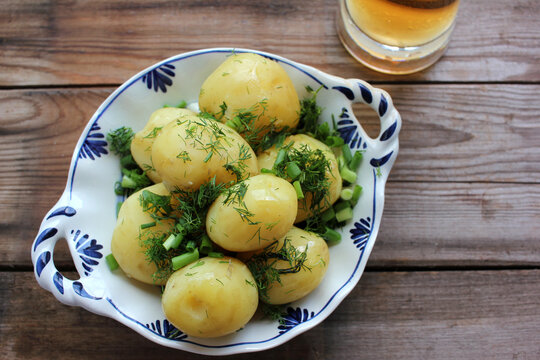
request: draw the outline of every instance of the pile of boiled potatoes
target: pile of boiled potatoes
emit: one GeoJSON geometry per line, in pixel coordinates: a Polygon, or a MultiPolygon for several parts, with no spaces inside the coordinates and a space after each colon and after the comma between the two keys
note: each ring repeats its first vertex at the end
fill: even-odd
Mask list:
{"type": "MultiPolygon", "coordinates": [[[[206,257],[199,259],[195,267],[188,265],[176,271],[166,280],[155,280],[152,276],[156,271],[156,265],[147,261],[141,241],[145,234],[140,225],[153,221],[150,215],[142,209],[138,191],[125,200],[119,212],[111,244],[112,252],[122,270],[129,277],[149,284],[166,285],[162,297],[162,305],[166,318],[182,332],[194,337],[217,337],[232,333],[243,327],[253,316],[258,306],[259,296],[253,275],[242,260],[245,254],[257,252],[278,240],[281,245],[286,238],[299,252],[306,252],[305,267],[299,272],[281,275],[280,282],[272,283],[263,301],[272,304],[286,304],[304,297],[316,288],[323,278],[329,263],[329,248],[322,237],[293,226],[310,216],[310,196],[300,202],[292,183],[273,174],[259,173],[262,168],[272,169],[279,149],[273,147],[256,154],[243,137],[224,123],[239,109],[252,109],[258,111],[255,126],[262,128],[272,122],[275,128],[295,128],[299,120],[300,105],[298,95],[288,74],[276,61],[251,53],[230,55],[203,83],[199,98],[199,108],[209,113],[221,114],[220,121],[205,118],[203,122],[197,113],[183,108],[163,108],[154,112],[143,129],[136,133],[131,145],[132,156],[155,184],[146,189],[155,194],[167,195],[176,189],[194,191],[214,177],[217,183],[226,183],[237,179],[226,165],[234,163],[246,171],[244,202],[251,215],[251,221],[247,221],[222,194],[208,209],[206,221],[207,236],[218,246],[239,255],[220,258],[206,257]],[[264,100],[264,108],[252,107],[264,100]]],[[[322,150],[330,165],[325,176],[330,182],[330,191],[326,203],[328,207],[338,199],[343,185],[336,158],[328,146],[306,135],[292,135],[284,140],[295,148],[307,147],[322,150]]],[[[157,223],[150,231],[169,232],[174,225],[173,220],[164,220],[157,223]]],[[[287,262],[281,260],[274,263],[277,268],[289,266],[287,262]]]]}

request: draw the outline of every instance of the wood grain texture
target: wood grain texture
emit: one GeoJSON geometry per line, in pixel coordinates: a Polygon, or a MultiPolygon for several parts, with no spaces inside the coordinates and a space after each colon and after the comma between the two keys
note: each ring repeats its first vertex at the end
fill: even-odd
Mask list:
{"type": "MultiPolygon", "coordinates": [[[[380,234],[368,266],[435,266],[536,265],[540,264],[540,245],[538,241],[540,208],[540,125],[536,119],[540,111],[536,97],[540,86],[493,85],[488,92],[483,85],[392,85],[383,87],[390,92],[402,114],[404,123],[400,139],[402,148],[388,185],[385,213],[380,234]]],[[[29,250],[44,215],[57,201],[65,185],[72,153],[78,138],[89,118],[111,91],[107,89],[12,90],[0,92],[0,160],[4,167],[4,175],[0,180],[0,263],[4,266],[30,266],[29,250]]],[[[363,109],[356,112],[368,129],[378,131],[372,115],[363,109]]],[[[71,266],[70,256],[64,248],[54,255],[59,266],[71,266]]]]}
{"type": "MultiPolygon", "coordinates": [[[[328,319],[313,329],[274,349],[258,353],[225,357],[225,359],[302,359],[448,359],[536,359],[540,357],[540,344],[537,337],[540,332],[540,270],[525,271],[425,272],[399,272],[365,273],[356,287],[328,319]]],[[[1,357],[7,359],[41,359],[45,356],[52,359],[187,359],[201,359],[205,357],[163,347],[153,343],[113,320],[97,316],[82,309],[64,306],[38,286],[31,273],[3,272],[0,276],[1,327],[0,332],[1,357]]]]}
{"type": "MultiPolygon", "coordinates": [[[[540,123],[538,119],[540,112],[540,102],[536,100],[540,85],[383,85],[379,87],[388,91],[392,98],[395,106],[400,113],[403,123],[400,135],[400,151],[390,178],[397,181],[506,182],[540,183],[540,123]]],[[[356,113],[360,123],[366,126],[371,134],[379,127],[379,121],[370,110],[366,112],[366,107],[356,113]]]]}
{"type": "Polygon", "coordinates": [[[387,184],[385,207],[380,231],[368,263],[368,267],[399,267],[422,266],[435,267],[439,266],[458,267],[509,266],[540,266],[540,185],[477,183],[451,183],[391,182],[387,184]]]}
{"type": "Polygon", "coordinates": [[[210,47],[241,47],[273,52],[299,62],[305,63],[342,77],[359,78],[374,81],[475,81],[479,82],[502,81],[536,82],[540,81],[540,38],[536,29],[540,28],[540,2],[533,0],[490,0],[462,1],[454,35],[446,55],[432,68],[417,74],[399,77],[393,77],[376,73],[357,63],[342,47],[334,29],[338,3],[334,0],[301,1],[265,0],[257,2],[216,0],[212,1],[139,1],[106,0],[92,1],[6,0],[0,10],[0,86],[67,84],[119,84],[151,64],[179,53],[210,47]]]}

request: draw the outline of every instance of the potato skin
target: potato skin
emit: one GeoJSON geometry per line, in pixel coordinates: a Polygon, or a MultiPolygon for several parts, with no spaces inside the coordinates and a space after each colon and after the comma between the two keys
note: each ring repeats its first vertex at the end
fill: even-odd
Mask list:
{"type": "Polygon", "coordinates": [[[279,129],[286,127],[294,128],[298,125],[300,108],[298,96],[291,80],[285,70],[275,61],[253,53],[243,53],[230,55],[205,81],[202,86],[199,98],[199,106],[201,110],[216,114],[222,114],[221,106],[225,103],[227,108],[221,121],[225,122],[233,117],[241,109],[254,109],[253,113],[259,117],[255,122],[255,128],[263,128],[274,122],[274,126],[279,129]],[[262,106],[256,106],[265,101],[264,112],[262,106]]]}
{"type": "MultiPolygon", "coordinates": [[[[293,186],[285,180],[273,175],[259,174],[244,181],[242,186],[247,188],[242,199],[228,200],[226,192],[219,196],[209,209],[206,220],[206,227],[209,237],[216,243],[227,250],[244,252],[261,249],[269,245],[274,241],[284,236],[293,224],[297,213],[297,196],[293,186]],[[238,208],[245,209],[253,215],[247,219],[238,212],[238,208]]],[[[240,188],[240,183],[228,190],[236,193],[240,188]]]]}
{"type": "MultiPolygon", "coordinates": [[[[323,211],[328,208],[339,199],[342,188],[342,181],[337,160],[331,149],[325,144],[307,135],[300,134],[287,137],[284,142],[284,146],[293,142],[292,148],[300,149],[302,145],[307,145],[311,150],[321,149],[330,163],[330,171],[326,171],[326,178],[330,181],[330,185],[327,203],[322,202],[320,205],[320,210],[323,211]]],[[[274,163],[279,149],[274,146],[258,155],[258,161],[259,171],[263,168],[272,169],[274,163]]],[[[303,221],[313,215],[311,209],[311,200],[312,196],[308,192],[303,200],[298,200],[298,211],[295,223],[303,221]]]]}
{"type": "Polygon", "coordinates": [[[172,274],[167,283],[162,298],[162,306],[167,319],[180,330],[190,336],[206,338],[223,336],[234,332],[243,327],[251,318],[257,309],[258,301],[258,292],[253,277],[246,265],[236,258],[226,257],[219,259],[206,257],[179,270],[172,274]]]}
{"type": "Polygon", "coordinates": [[[154,166],[164,183],[171,191],[177,188],[184,190],[196,190],[204,183],[216,175],[216,183],[223,183],[231,181],[236,181],[238,177],[235,173],[234,168],[239,171],[244,178],[258,173],[256,155],[244,139],[233,130],[221,123],[214,120],[194,115],[187,115],[176,121],[171,122],[165,126],[157,136],[152,147],[152,158],[154,166]],[[233,164],[234,169],[228,167],[233,164]]]}
{"type": "Polygon", "coordinates": [[[156,224],[156,226],[147,229],[141,230],[139,225],[150,223],[154,221],[150,215],[142,209],[139,201],[139,197],[144,189],[159,195],[169,195],[170,193],[162,183],[159,183],[146,188],[133,194],[124,201],[118,215],[117,223],[112,236],[111,247],[112,252],[120,267],[127,276],[148,284],[162,285],[166,283],[166,279],[154,280],[152,276],[157,270],[156,266],[148,261],[144,253],[145,249],[140,242],[152,235],[168,233],[174,224],[173,220],[166,220],[156,224]]]}
{"type": "MultiPolygon", "coordinates": [[[[296,227],[292,227],[286,235],[279,240],[279,248],[281,248],[286,238],[290,240],[290,244],[295,247],[297,252],[301,253],[307,249],[307,257],[304,264],[309,269],[303,269],[296,273],[286,274],[280,275],[281,284],[277,282],[272,283],[267,291],[267,298],[262,300],[270,304],[284,304],[298,300],[304,297],[314,290],[321,282],[326,272],[329,262],[329,252],[328,247],[323,238],[316,234],[300,229],[296,227]]],[[[289,268],[290,266],[288,262],[279,259],[273,266],[278,269],[289,268]]],[[[273,263],[273,260],[268,261],[273,263]]]]}
{"type": "Polygon", "coordinates": [[[162,180],[158,173],[153,168],[151,153],[151,149],[154,141],[157,135],[166,124],[186,115],[194,115],[195,113],[189,109],[169,107],[156,110],[151,115],[144,128],[135,134],[131,144],[131,153],[135,161],[141,169],[145,170],[148,177],[155,183],[161,182],[162,180]]]}

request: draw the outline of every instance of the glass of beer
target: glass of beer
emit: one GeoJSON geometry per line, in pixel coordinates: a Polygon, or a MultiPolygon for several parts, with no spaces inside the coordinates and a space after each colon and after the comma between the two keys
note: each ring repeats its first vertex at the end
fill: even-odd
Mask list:
{"type": "Polygon", "coordinates": [[[448,44],[454,25],[459,4],[459,0],[340,0],[340,6],[339,15],[337,19],[337,30],[342,43],[352,56],[365,65],[377,71],[392,74],[407,74],[424,69],[436,62],[443,54],[448,44]]]}

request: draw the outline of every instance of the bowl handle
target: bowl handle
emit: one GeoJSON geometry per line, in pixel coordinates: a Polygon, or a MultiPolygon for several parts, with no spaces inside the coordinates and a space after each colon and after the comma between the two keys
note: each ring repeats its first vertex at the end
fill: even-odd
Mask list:
{"type": "Polygon", "coordinates": [[[376,139],[371,139],[373,143],[373,150],[378,154],[383,154],[383,156],[369,159],[371,165],[375,168],[379,168],[383,166],[389,167],[387,173],[395,160],[399,147],[398,136],[402,126],[401,116],[395,108],[389,94],[383,90],[372,86],[363,80],[355,79],[347,79],[349,87],[337,89],[345,94],[352,103],[362,103],[371,107],[377,114],[380,120],[380,131],[376,139]]]}
{"type": "Polygon", "coordinates": [[[98,300],[102,298],[91,296],[86,290],[84,284],[85,280],[81,278],[77,280],[71,280],[64,276],[56,267],[54,263],[54,249],[57,241],[68,238],[67,229],[68,222],[64,218],[73,216],[76,212],[72,207],[56,205],[49,213],[46,217],[41,226],[38,234],[32,245],[31,253],[35,276],[40,286],[52,293],[59,301],[67,305],[75,306],[76,305],[81,306],[88,300],[98,300]]]}

